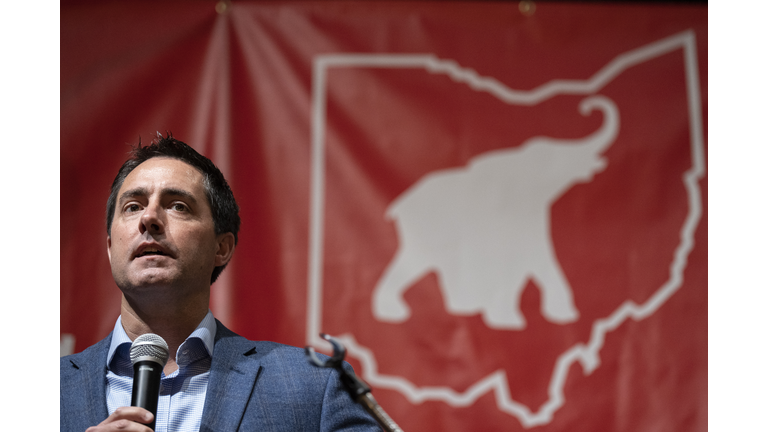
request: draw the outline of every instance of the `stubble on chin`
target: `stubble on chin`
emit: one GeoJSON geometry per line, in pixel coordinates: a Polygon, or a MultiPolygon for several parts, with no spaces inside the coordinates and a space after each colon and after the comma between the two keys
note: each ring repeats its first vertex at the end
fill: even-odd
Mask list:
{"type": "Polygon", "coordinates": [[[113,273],[113,277],[117,286],[124,294],[128,294],[132,296],[142,295],[150,298],[160,295],[165,291],[173,289],[175,285],[178,285],[177,279],[168,268],[150,268],[137,271],[121,273],[113,273]]]}

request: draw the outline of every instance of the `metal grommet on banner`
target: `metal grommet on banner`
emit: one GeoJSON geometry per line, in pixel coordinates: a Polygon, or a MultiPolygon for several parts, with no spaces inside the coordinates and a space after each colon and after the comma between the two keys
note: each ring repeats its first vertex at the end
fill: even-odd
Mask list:
{"type": "Polygon", "coordinates": [[[522,14],[529,17],[531,16],[535,13],[536,7],[535,3],[532,1],[526,0],[524,0],[519,3],[519,9],[522,14]]]}
{"type": "Polygon", "coordinates": [[[231,5],[231,1],[227,0],[221,0],[216,3],[215,9],[217,13],[222,14],[226,12],[228,10],[231,5]]]}

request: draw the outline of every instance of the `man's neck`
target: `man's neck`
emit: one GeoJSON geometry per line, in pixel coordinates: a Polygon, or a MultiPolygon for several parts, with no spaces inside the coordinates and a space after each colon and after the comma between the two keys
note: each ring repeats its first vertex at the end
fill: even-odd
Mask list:
{"type": "Polygon", "coordinates": [[[176,358],[176,353],[179,347],[196,328],[208,312],[208,304],[199,303],[197,306],[175,307],[164,308],[161,312],[155,312],[150,308],[143,308],[135,303],[130,301],[123,294],[121,306],[121,322],[126,333],[132,341],[142,334],[151,333],[157,334],[165,340],[169,348],[169,359],[163,370],[167,376],[177,369],[176,358]]]}

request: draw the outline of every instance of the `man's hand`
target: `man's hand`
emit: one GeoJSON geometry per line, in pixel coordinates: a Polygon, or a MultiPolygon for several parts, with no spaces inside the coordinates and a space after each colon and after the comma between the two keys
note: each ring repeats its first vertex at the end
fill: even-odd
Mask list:
{"type": "Polygon", "coordinates": [[[153,415],[146,409],[138,407],[119,407],[105,420],[96,426],[89,427],[85,432],[98,432],[121,431],[148,432],[153,431],[146,424],[153,420],[153,415]]]}

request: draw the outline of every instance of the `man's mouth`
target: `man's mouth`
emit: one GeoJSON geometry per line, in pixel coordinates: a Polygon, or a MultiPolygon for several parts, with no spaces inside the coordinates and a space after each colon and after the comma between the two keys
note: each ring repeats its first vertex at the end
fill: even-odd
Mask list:
{"type": "Polygon", "coordinates": [[[137,253],[136,257],[153,256],[153,255],[158,256],[163,256],[168,255],[165,253],[157,248],[155,248],[149,247],[145,249],[138,254],[137,253]]]}

